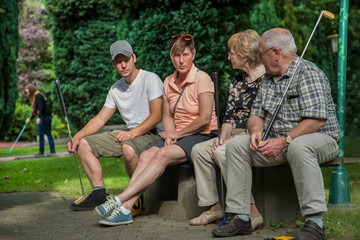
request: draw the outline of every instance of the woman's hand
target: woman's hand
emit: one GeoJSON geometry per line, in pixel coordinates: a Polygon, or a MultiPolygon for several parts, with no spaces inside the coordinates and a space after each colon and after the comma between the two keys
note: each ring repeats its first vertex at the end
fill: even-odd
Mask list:
{"type": "Polygon", "coordinates": [[[36,121],[37,124],[39,125],[41,122],[41,118],[37,118],[36,121]]]}
{"type": "Polygon", "coordinates": [[[176,142],[176,140],[175,139],[167,138],[163,141],[165,141],[164,146],[168,146],[176,142]]]}
{"type": "Polygon", "coordinates": [[[161,136],[162,136],[163,139],[169,138],[173,140],[179,139],[180,138],[179,133],[175,130],[164,130],[161,136]]]}

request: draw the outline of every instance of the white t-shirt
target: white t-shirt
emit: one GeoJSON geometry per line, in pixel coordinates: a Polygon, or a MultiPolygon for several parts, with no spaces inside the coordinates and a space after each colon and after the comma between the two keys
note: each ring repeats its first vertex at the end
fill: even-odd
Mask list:
{"type": "MultiPolygon", "coordinates": [[[[124,78],[122,78],[112,85],[112,86],[108,93],[104,106],[113,109],[118,108],[121,115],[126,124],[127,128],[133,128],[137,126],[143,122],[150,114],[150,107],[149,103],[150,101],[160,97],[163,95],[163,83],[159,77],[154,73],[140,69],[139,73],[131,85],[127,84],[124,78]]],[[[156,129],[160,135],[162,132],[162,122],[156,125],[156,129]]]]}

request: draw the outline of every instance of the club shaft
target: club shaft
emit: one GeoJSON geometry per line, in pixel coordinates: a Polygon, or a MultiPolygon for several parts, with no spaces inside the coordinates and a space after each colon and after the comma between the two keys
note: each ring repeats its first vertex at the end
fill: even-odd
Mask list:
{"type": "Polygon", "coordinates": [[[12,146],[10,150],[10,154],[11,153],[16,144],[19,140],[27,126],[27,124],[26,122],[22,129],[17,138],[12,146]]]}
{"type": "MultiPolygon", "coordinates": [[[[65,120],[69,137],[71,145],[72,147],[73,145],[73,144],[71,132],[66,109],[63,97],[60,86],[60,82],[57,78],[55,81],[55,82],[60,100],[61,105],[65,120]]],[[[73,152],[74,159],[76,164],[77,171],[80,183],[83,196],[85,196],[85,194],[82,182],[81,176],[79,170],[78,163],[76,155],[76,152],[73,152]]]]}

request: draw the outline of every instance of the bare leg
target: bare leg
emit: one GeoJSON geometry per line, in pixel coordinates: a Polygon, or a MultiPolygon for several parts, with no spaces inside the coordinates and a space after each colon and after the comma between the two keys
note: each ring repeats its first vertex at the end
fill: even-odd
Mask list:
{"type": "Polygon", "coordinates": [[[93,188],[94,187],[102,187],[104,186],[102,173],[102,169],[101,165],[99,161],[94,155],[88,143],[85,139],[81,139],[79,144],[77,153],[80,159],[83,168],[93,188]]]}
{"type": "Polygon", "coordinates": [[[208,211],[213,212],[218,211],[222,211],[222,207],[220,203],[221,202],[217,202],[217,203],[211,206],[208,210],[208,211]]]}
{"type": "Polygon", "coordinates": [[[123,156],[125,165],[126,172],[131,179],[138,163],[138,159],[139,160],[137,155],[132,147],[126,144],[123,144],[122,147],[123,156]]]}
{"type": "MultiPolygon", "coordinates": [[[[125,191],[117,196],[121,201],[123,206],[127,206],[130,205],[131,207],[126,209],[131,209],[132,205],[136,201],[137,197],[141,195],[146,189],[150,185],[159,177],[162,175],[166,167],[170,165],[179,164],[185,162],[187,159],[186,155],[182,148],[176,145],[171,145],[158,149],[152,159],[144,159],[141,157],[139,162],[146,161],[144,162],[149,162],[145,168],[140,172],[136,176],[129,184],[125,191]],[[125,202],[129,201],[129,203],[125,202]],[[134,202],[130,201],[133,200],[134,202]]],[[[150,151],[154,151],[154,149],[152,148],[144,152],[150,151]]],[[[148,155],[151,156],[151,154],[148,155]]]]}
{"type": "Polygon", "coordinates": [[[251,219],[255,218],[260,216],[260,214],[255,204],[251,204],[250,209],[250,215],[249,215],[251,219]]]}

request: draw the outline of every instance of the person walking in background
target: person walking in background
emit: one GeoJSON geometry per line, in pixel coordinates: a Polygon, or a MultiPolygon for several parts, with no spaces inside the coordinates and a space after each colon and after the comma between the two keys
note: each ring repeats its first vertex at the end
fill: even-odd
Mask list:
{"type": "Polygon", "coordinates": [[[167,166],[180,164],[191,161],[191,152],[194,145],[198,143],[209,139],[215,136],[210,132],[216,129],[217,125],[214,104],[214,85],[209,75],[195,67],[193,62],[196,53],[193,36],[189,34],[179,34],[172,36],[169,46],[171,60],[176,70],[173,74],[167,77],[164,82],[164,91],[163,104],[164,118],[163,122],[164,130],[162,137],[155,145],[141,154],[138,165],[128,186],[123,192],[115,197],[109,197],[107,202],[95,208],[95,211],[105,219],[99,221],[100,224],[112,226],[131,223],[133,222],[130,212],[131,207],[139,196],[157,179],[162,175],[167,166]]]}
{"type": "Polygon", "coordinates": [[[25,91],[28,96],[30,103],[33,104],[33,111],[32,116],[26,119],[27,125],[31,120],[31,119],[38,115],[36,122],[38,127],[39,143],[39,156],[44,155],[44,144],[45,146],[44,135],[46,134],[48,141],[50,149],[50,154],[55,154],[55,146],[53,137],[51,133],[52,112],[51,111],[47,104],[46,99],[42,93],[32,84],[28,84],[25,89],[25,91]]]}
{"type": "MultiPolygon", "coordinates": [[[[145,70],[139,69],[135,66],[137,58],[130,44],[124,40],[119,40],[110,45],[111,64],[122,77],[115,83],[110,88],[104,105],[98,114],[94,117],[73,137],[72,141],[73,145],[68,141],[67,148],[69,152],[77,152],[84,170],[93,188],[92,193],[84,200],[80,202],[75,201],[70,206],[71,209],[78,211],[94,210],[95,207],[106,201],[107,195],[103,180],[102,168],[98,157],[123,157],[127,174],[131,178],[138,163],[138,158],[143,151],[151,147],[160,137],[162,130],[162,106],[163,84],[160,78],[154,73],[145,70]],[[118,109],[126,125],[126,129],[96,134],[107,122],[116,111],[118,109]]],[[[138,215],[141,211],[142,203],[140,197],[132,210],[132,216],[138,215]]]]}
{"type": "MultiPolygon", "coordinates": [[[[234,137],[245,134],[246,124],[250,114],[250,110],[265,72],[265,69],[259,58],[259,52],[258,48],[260,37],[256,31],[252,30],[247,30],[232,35],[228,41],[228,58],[231,62],[233,69],[238,69],[242,71],[232,79],[230,84],[228,101],[225,114],[222,125],[220,138],[214,138],[198,144],[194,146],[192,153],[194,167],[196,179],[197,192],[199,200],[198,205],[202,207],[210,207],[207,211],[203,212],[200,216],[190,220],[190,225],[205,225],[211,222],[219,220],[223,217],[222,207],[219,200],[216,177],[216,166],[219,167],[226,184],[226,170],[225,147],[227,142],[234,137]]],[[[255,202],[252,198],[251,210],[252,228],[253,230],[263,224],[263,219],[255,206],[255,202]]]]}

